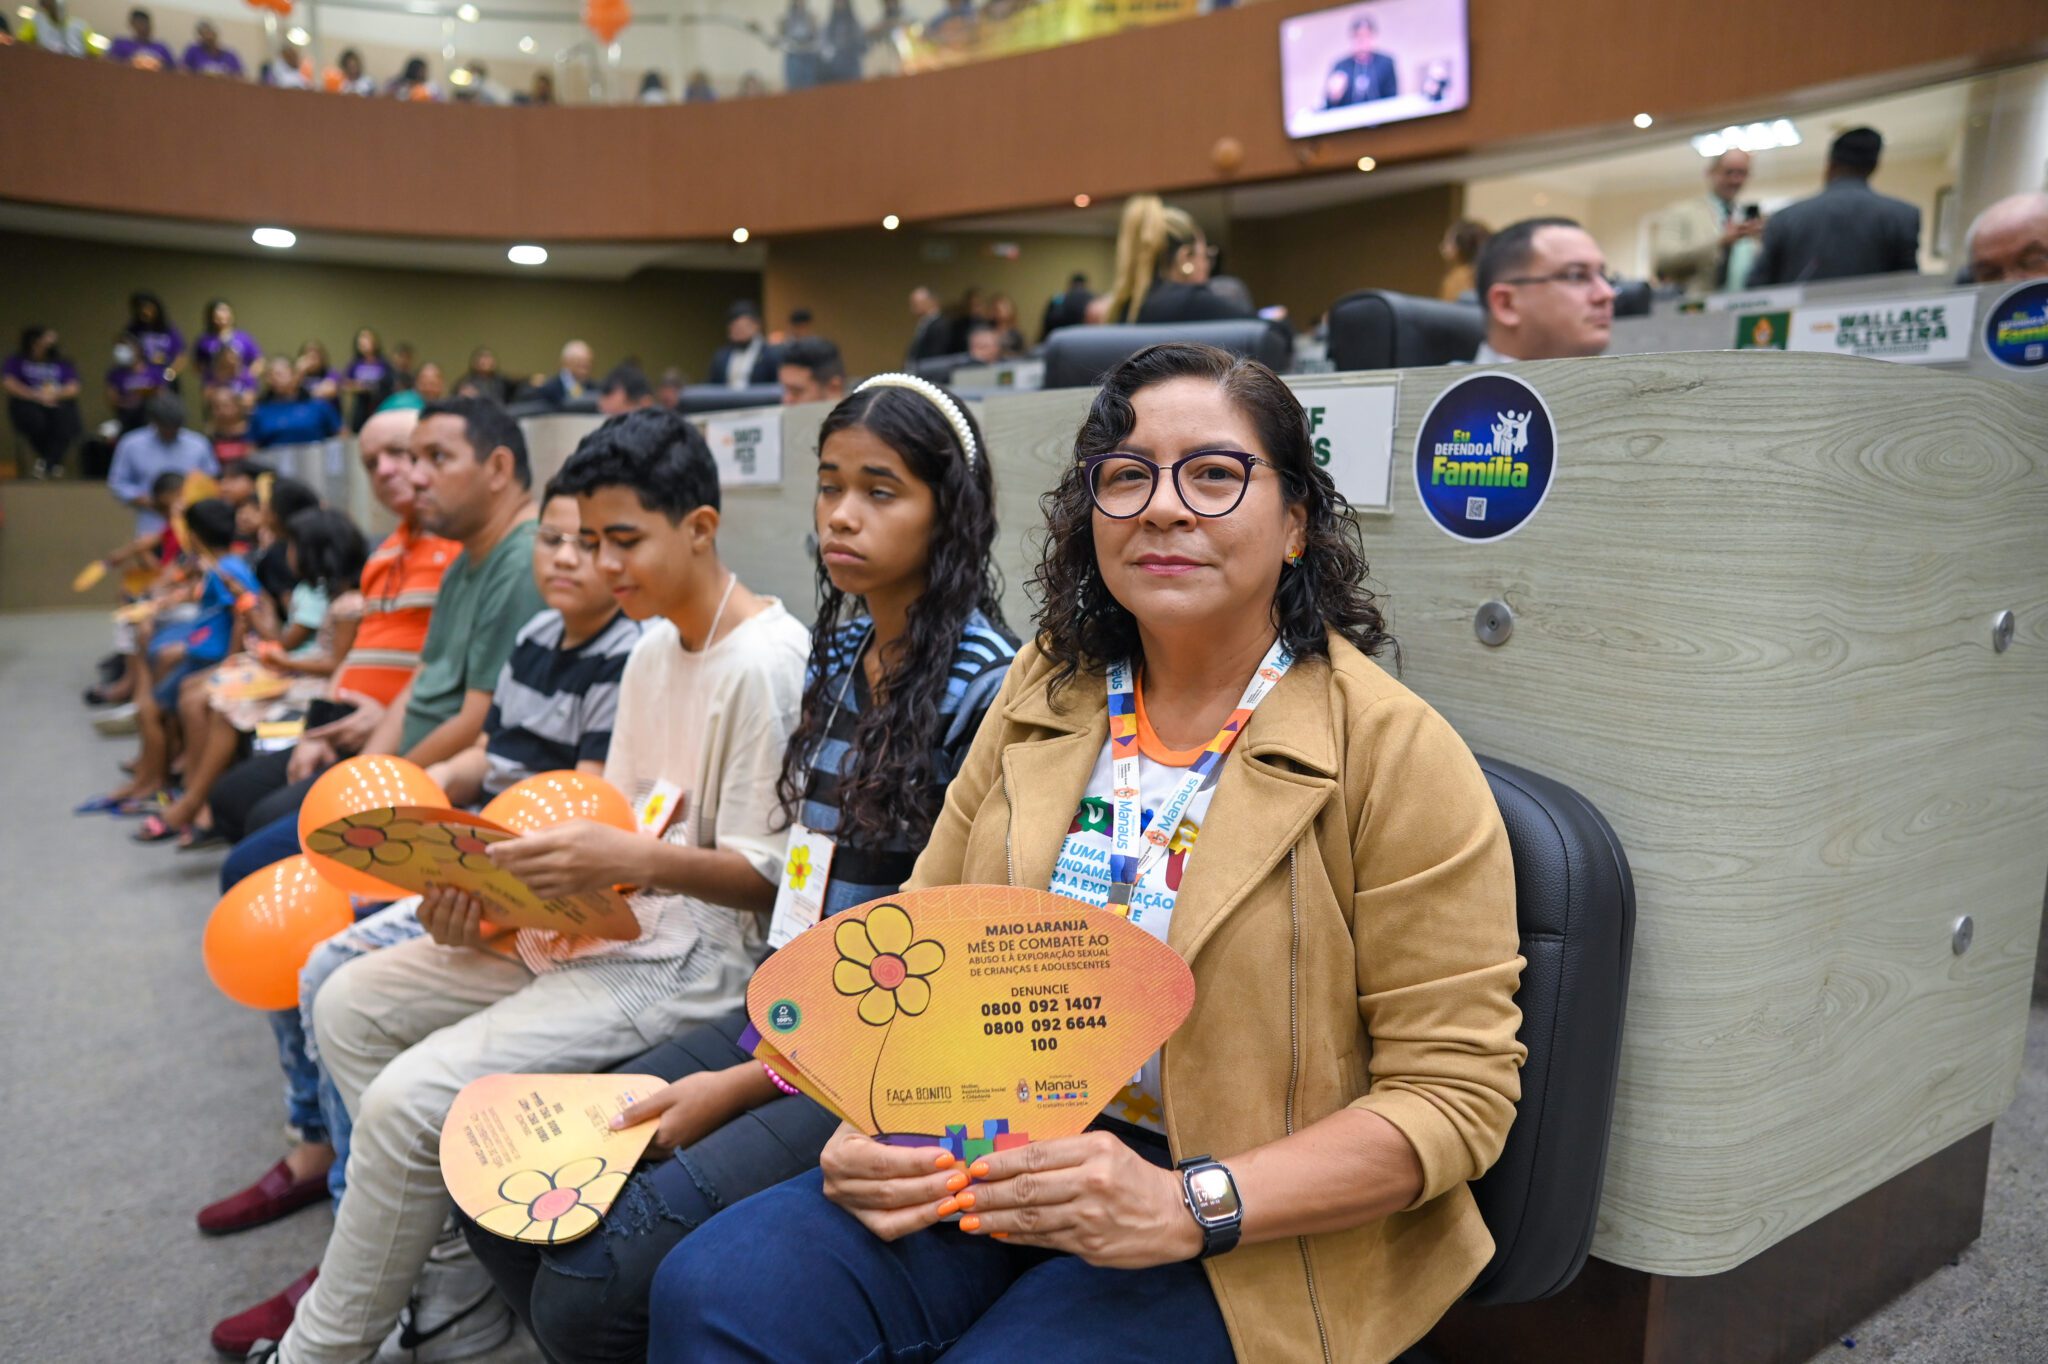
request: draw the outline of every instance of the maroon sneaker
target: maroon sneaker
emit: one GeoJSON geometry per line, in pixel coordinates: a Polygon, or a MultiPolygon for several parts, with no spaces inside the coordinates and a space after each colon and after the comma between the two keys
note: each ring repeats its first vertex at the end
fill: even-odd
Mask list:
{"type": "Polygon", "coordinates": [[[316,1279],[319,1269],[315,1267],[304,1274],[281,1293],[220,1322],[213,1328],[211,1339],[214,1349],[234,1359],[244,1359],[259,1341],[277,1341],[283,1337],[292,1323],[297,1305],[316,1279]]]}
{"type": "Polygon", "coordinates": [[[229,1197],[204,1207],[197,1215],[199,1231],[211,1235],[223,1235],[266,1224],[327,1197],[326,1173],[296,1181],[286,1162],[281,1160],[256,1183],[229,1197]]]}

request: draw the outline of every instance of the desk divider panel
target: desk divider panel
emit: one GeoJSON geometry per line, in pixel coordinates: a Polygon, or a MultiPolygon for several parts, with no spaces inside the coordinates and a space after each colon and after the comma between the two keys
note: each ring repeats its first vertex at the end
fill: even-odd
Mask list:
{"type": "MultiPolygon", "coordinates": [[[[1557,426],[1557,470],[1546,502],[1516,534],[1488,544],[1453,540],[1421,511],[1409,466],[1424,413],[1444,387],[1476,371],[1456,368],[1401,372],[1391,511],[1359,514],[1370,561],[1402,650],[1401,678],[1443,712],[1473,746],[1577,787],[1614,823],[1634,868],[1640,913],[1624,1052],[1596,1256],[1655,1274],[1706,1275],[1732,1267],[1998,1117],[2016,1092],[2048,855],[2048,387],[1828,356],[1712,352],[1545,362],[1513,369],[1541,395],[1557,426]],[[1512,638],[1492,648],[1475,638],[1474,612],[1498,598],[1516,613],[1512,638]],[[1994,650],[1993,617],[2010,609],[2018,625],[2009,649],[1994,650]],[[1971,915],[1975,942],[1958,956],[1952,928],[1971,915]]],[[[1043,538],[1038,498],[1059,477],[1091,393],[1077,390],[994,395],[977,405],[996,471],[1006,609],[1014,631],[1029,634],[1028,576],[1043,538]]],[[[728,564],[807,620],[813,611],[812,466],[824,404],[784,410],[782,484],[728,489],[720,540],[728,564]]],[[[1303,392],[1358,383],[1360,375],[1296,378],[1303,392]]]]}

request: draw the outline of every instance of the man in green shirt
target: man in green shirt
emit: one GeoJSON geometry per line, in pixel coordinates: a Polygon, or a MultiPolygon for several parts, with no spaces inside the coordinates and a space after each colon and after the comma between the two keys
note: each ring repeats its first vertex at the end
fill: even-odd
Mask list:
{"type": "Polygon", "coordinates": [[[427,405],[412,431],[408,448],[414,519],[421,529],[459,542],[463,549],[444,575],[413,679],[387,709],[361,697],[353,714],[304,735],[290,757],[286,786],[262,803],[263,824],[236,845],[223,870],[224,886],[297,851],[296,810],[312,780],[341,756],[352,753],[397,753],[424,767],[471,748],[490,708],[493,689],[521,626],[543,607],[530,570],[536,511],[530,489],[531,474],[523,434],[503,408],[484,398],[457,398],[427,405]]]}

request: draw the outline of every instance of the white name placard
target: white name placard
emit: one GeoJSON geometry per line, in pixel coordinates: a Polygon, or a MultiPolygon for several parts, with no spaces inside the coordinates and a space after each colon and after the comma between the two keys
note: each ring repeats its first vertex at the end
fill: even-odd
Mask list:
{"type": "Polygon", "coordinates": [[[1395,425],[1398,405],[1398,380],[1349,384],[1341,387],[1303,387],[1295,392],[1308,414],[1311,443],[1315,461],[1327,470],[1339,491],[1356,509],[1384,511],[1389,508],[1395,425]]]}

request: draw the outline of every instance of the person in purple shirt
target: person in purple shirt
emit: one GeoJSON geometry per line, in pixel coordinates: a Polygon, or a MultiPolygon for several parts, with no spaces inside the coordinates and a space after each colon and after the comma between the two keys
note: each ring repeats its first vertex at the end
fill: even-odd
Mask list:
{"type": "Polygon", "coordinates": [[[215,356],[225,349],[235,354],[245,371],[253,371],[262,355],[261,349],[252,336],[236,327],[232,306],[223,298],[215,298],[206,305],[202,330],[193,345],[193,352],[201,374],[213,374],[215,356]]]}
{"type": "Polygon", "coordinates": [[[185,340],[178,328],[168,321],[160,299],[151,291],[136,291],[129,296],[130,317],[124,333],[132,340],[144,359],[155,370],[156,386],[175,385],[180,361],[185,348],[185,340]]]}
{"type": "Polygon", "coordinates": [[[76,369],[59,349],[59,335],[54,329],[34,324],[23,329],[16,353],[0,364],[0,387],[6,392],[9,417],[13,427],[34,452],[36,478],[60,475],[68,450],[81,431],[77,400],[80,385],[76,369]]]}
{"type": "Polygon", "coordinates": [[[175,69],[176,63],[171,50],[153,37],[153,19],[148,10],[136,8],[129,12],[129,33],[113,41],[107,53],[107,59],[157,70],[175,69]]]}
{"type": "Polygon", "coordinates": [[[196,25],[194,42],[185,49],[182,60],[185,70],[193,74],[240,79],[244,77],[243,65],[237,53],[221,45],[217,28],[210,22],[201,19],[196,25]]]}
{"type": "Polygon", "coordinates": [[[363,327],[356,333],[351,360],[341,373],[341,386],[349,401],[349,430],[358,432],[394,389],[393,368],[383,354],[380,338],[374,329],[363,327]]]}
{"type": "Polygon", "coordinates": [[[148,398],[159,390],[163,371],[150,362],[132,334],[122,333],[113,346],[114,363],[105,376],[106,394],[122,435],[145,424],[145,405],[148,398]]]}

